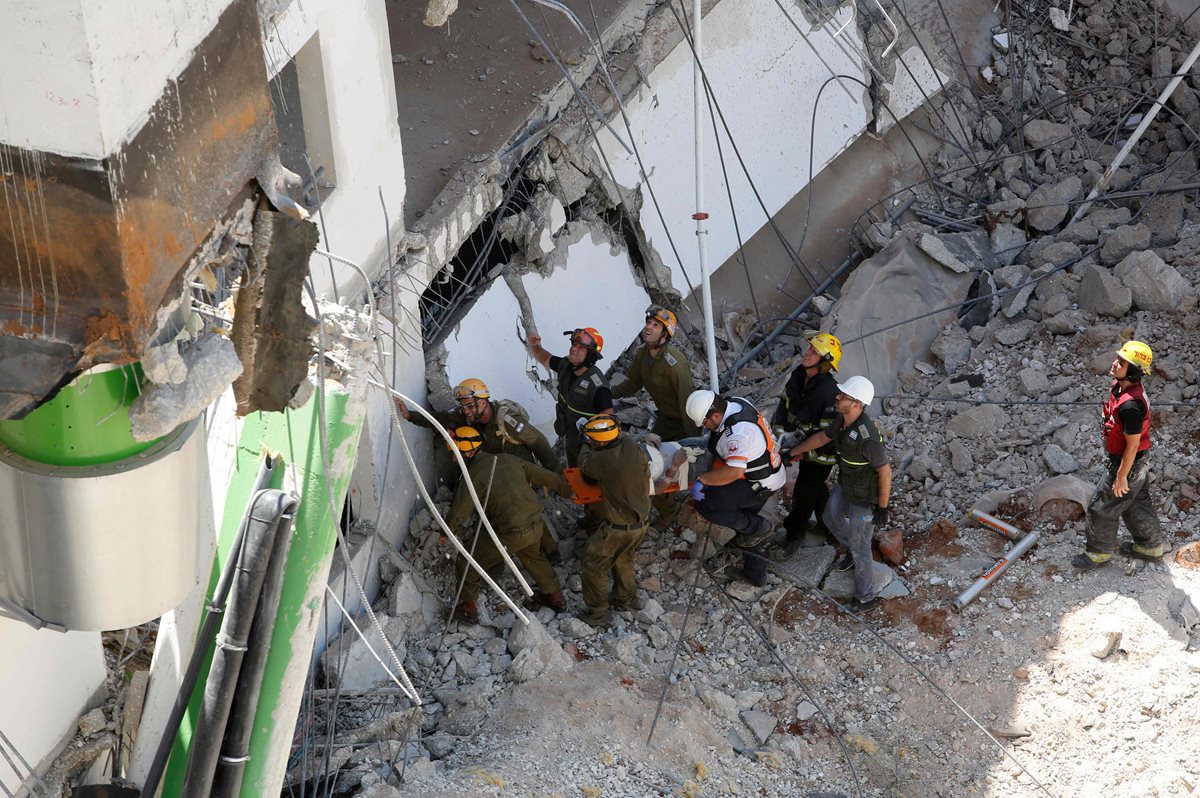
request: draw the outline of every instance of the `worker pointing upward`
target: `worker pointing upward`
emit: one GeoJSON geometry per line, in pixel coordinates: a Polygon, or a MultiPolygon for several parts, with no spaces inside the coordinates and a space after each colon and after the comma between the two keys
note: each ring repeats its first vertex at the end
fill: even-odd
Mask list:
{"type": "Polygon", "coordinates": [[[603,374],[594,364],[602,357],[603,339],[595,328],[586,327],[564,332],[572,341],[566,357],[553,356],[542,347],[540,335],[530,334],[527,341],[529,353],[533,358],[556,374],[557,378],[555,431],[563,438],[568,467],[578,466],[580,448],[582,443],[578,426],[595,414],[613,414],[612,393],[603,374]]]}

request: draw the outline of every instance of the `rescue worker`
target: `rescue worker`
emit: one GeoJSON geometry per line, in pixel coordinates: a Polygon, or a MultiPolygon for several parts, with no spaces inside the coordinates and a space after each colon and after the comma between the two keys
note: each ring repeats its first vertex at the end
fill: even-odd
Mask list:
{"type": "MultiPolygon", "coordinates": [[[[834,376],[841,359],[841,343],[834,335],[822,332],[813,336],[798,366],[789,378],[773,418],[773,426],[788,432],[797,432],[801,441],[818,432],[835,418],[834,402],[838,389],[834,376]]],[[[817,532],[830,535],[821,517],[829,495],[826,483],[836,459],[836,452],[832,443],[808,452],[799,460],[792,495],[792,509],[783,522],[788,535],[782,552],[785,558],[793,557],[803,543],[811,517],[815,515],[817,532]]]]}
{"type": "Polygon", "coordinates": [[[602,357],[603,339],[594,328],[589,327],[563,332],[572,341],[566,357],[553,356],[541,346],[541,337],[536,334],[529,335],[527,342],[530,355],[557,376],[555,432],[563,439],[567,463],[571,468],[578,465],[581,443],[580,426],[595,414],[613,414],[612,394],[604,375],[594,364],[602,357]]]}
{"type": "MultiPolygon", "coordinates": [[[[518,403],[507,400],[492,401],[488,386],[478,378],[467,378],[454,387],[454,395],[457,406],[448,412],[430,411],[434,418],[450,431],[461,426],[473,426],[483,435],[483,451],[495,454],[504,453],[513,455],[532,463],[536,460],[542,467],[560,473],[562,466],[545,436],[529,422],[529,413],[518,403]]],[[[402,400],[396,397],[395,402],[398,411],[403,418],[418,426],[433,428],[422,414],[413,414],[402,400]]]]}
{"type": "Polygon", "coordinates": [[[853,559],[855,594],[849,609],[860,611],[874,607],[878,601],[873,575],[874,570],[872,552],[873,528],[888,523],[891,471],[885,446],[877,427],[866,411],[874,398],[874,386],[867,377],[855,376],[837,385],[835,408],[838,415],[829,425],[806,439],[791,450],[791,454],[797,457],[831,443],[835,446],[839,471],[837,484],[833,488],[823,514],[825,523],[840,543],[848,548],[853,559]]]}
{"type": "Polygon", "coordinates": [[[1087,537],[1085,552],[1074,557],[1071,563],[1079,570],[1090,570],[1108,563],[1117,547],[1119,520],[1124,519],[1133,541],[1120,543],[1120,551],[1128,557],[1156,561],[1165,553],[1164,539],[1159,520],[1150,495],[1148,474],[1150,465],[1151,427],[1150,410],[1142,382],[1150,374],[1153,355],[1148,345],[1139,341],[1128,341],[1117,352],[1109,372],[1114,381],[1102,405],[1102,428],[1108,461],[1106,477],[1098,484],[1089,503],[1086,520],[1087,537]]]}
{"type": "Polygon", "coordinates": [[[731,566],[723,572],[726,577],[741,579],[757,586],[766,584],[765,544],[772,531],[770,522],[759,514],[769,497],[786,483],[786,476],[777,442],[765,419],[749,401],[738,397],[727,398],[708,390],[696,390],[689,396],[686,407],[688,417],[709,433],[707,447],[713,458],[712,467],[697,477],[690,490],[697,512],[709,522],[733,529],[737,534],[733,542],[744,550],[742,567],[731,566]]]}
{"type": "MultiPolygon", "coordinates": [[[[538,587],[527,605],[531,609],[541,606],[548,606],[559,612],[565,611],[566,604],[557,575],[539,545],[543,533],[542,504],[532,485],[545,486],[564,496],[570,496],[571,492],[565,477],[510,454],[483,451],[484,438],[476,428],[463,426],[452,430],[455,446],[469,464],[468,474],[490,522],[508,553],[523,565],[538,587]]],[[[456,561],[456,573],[463,586],[451,617],[466,623],[478,623],[477,601],[481,576],[460,556],[456,561]]],[[[463,539],[464,545],[483,569],[489,571],[503,563],[503,558],[487,530],[479,524],[473,543],[470,535],[463,539]]],[[[470,519],[476,510],[465,482],[459,482],[445,523],[454,531],[470,519]]]]}
{"type": "Polygon", "coordinates": [[[581,475],[589,484],[597,484],[604,499],[595,505],[598,524],[588,539],[581,558],[582,594],[587,609],[578,616],[588,624],[604,626],[611,623],[610,608],[619,611],[641,609],[645,603],[636,596],[637,585],[634,566],[634,555],[645,535],[650,510],[648,465],[646,456],[641,446],[621,432],[619,421],[613,415],[599,414],[589,419],[583,427],[583,439],[587,444],[580,454],[581,475]]]}
{"type": "Polygon", "coordinates": [[[643,345],[636,353],[624,381],[612,389],[613,400],[634,396],[644,388],[653,400],[656,411],[656,419],[650,431],[664,441],[677,441],[698,435],[698,429],[686,415],[686,400],[694,389],[692,374],[686,357],[671,343],[678,328],[677,318],[671,310],[654,306],[646,314],[644,327],[640,334],[643,345]]]}

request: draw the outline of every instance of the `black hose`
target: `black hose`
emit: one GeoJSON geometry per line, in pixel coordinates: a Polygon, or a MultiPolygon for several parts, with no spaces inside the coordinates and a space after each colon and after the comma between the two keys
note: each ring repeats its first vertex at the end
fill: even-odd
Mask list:
{"type": "Polygon", "coordinates": [[[233,798],[240,794],[245,765],[249,758],[250,741],[253,734],[255,715],[277,616],[294,518],[295,503],[289,508],[285,507],[276,532],[261,594],[255,610],[248,649],[241,667],[212,787],[212,795],[233,798]]]}
{"type": "Polygon", "coordinates": [[[295,507],[295,499],[278,490],[264,490],[256,495],[247,520],[245,537],[237,560],[235,583],[218,637],[197,726],[194,735],[181,795],[185,798],[206,798],[210,795],[224,732],[228,720],[241,666],[248,646],[252,624],[264,581],[273,543],[283,515],[295,507]]]}
{"type": "Polygon", "coordinates": [[[215,588],[177,695],[142,787],[142,795],[152,798],[156,795],[181,723],[199,674],[200,669],[209,651],[209,642],[216,633],[218,623],[222,616],[235,572],[235,565],[239,557],[255,496],[271,482],[275,461],[272,457],[266,455],[261,463],[252,494],[215,588]]]}

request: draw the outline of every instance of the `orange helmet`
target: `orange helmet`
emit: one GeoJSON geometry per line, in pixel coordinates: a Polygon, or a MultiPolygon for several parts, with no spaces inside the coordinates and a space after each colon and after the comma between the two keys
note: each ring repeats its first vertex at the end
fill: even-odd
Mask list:
{"type": "Polygon", "coordinates": [[[571,331],[564,331],[564,335],[569,336],[573,345],[577,344],[588,350],[592,354],[590,359],[594,362],[600,358],[603,347],[603,338],[595,328],[589,327],[575,329],[571,331]]]}
{"type": "Polygon", "coordinates": [[[676,315],[670,310],[663,307],[655,306],[648,311],[646,317],[647,321],[653,319],[659,322],[664,328],[668,337],[673,338],[676,332],[678,324],[676,315]]]}
{"type": "Polygon", "coordinates": [[[583,434],[594,442],[601,444],[607,444],[617,439],[620,432],[620,425],[618,419],[611,415],[599,414],[591,417],[583,426],[583,434]]]}
{"type": "Polygon", "coordinates": [[[464,425],[453,429],[450,433],[454,443],[454,447],[464,455],[474,455],[479,448],[483,445],[484,439],[481,432],[474,427],[464,425]]]}

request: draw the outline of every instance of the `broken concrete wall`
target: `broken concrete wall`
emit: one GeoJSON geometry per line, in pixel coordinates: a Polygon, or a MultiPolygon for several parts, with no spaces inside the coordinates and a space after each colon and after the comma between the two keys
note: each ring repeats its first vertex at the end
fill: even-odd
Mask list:
{"type": "MultiPolygon", "coordinates": [[[[599,362],[604,369],[635,339],[644,322],[644,312],[651,299],[636,279],[627,251],[605,236],[596,234],[586,223],[569,223],[558,241],[552,256],[559,256],[564,265],[545,275],[532,271],[521,276],[521,282],[530,301],[545,348],[553,354],[565,355],[569,344],[561,332],[585,326],[595,327],[605,339],[605,359],[599,362]]],[[[516,322],[521,312],[511,288],[503,281],[496,280],[444,344],[447,352],[446,373],[451,385],[469,376],[484,379],[494,396],[520,402],[530,412],[533,423],[553,441],[554,397],[528,376],[527,371],[535,367],[517,336],[516,322]]],[[[547,370],[536,366],[543,378],[547,370]]]]}

